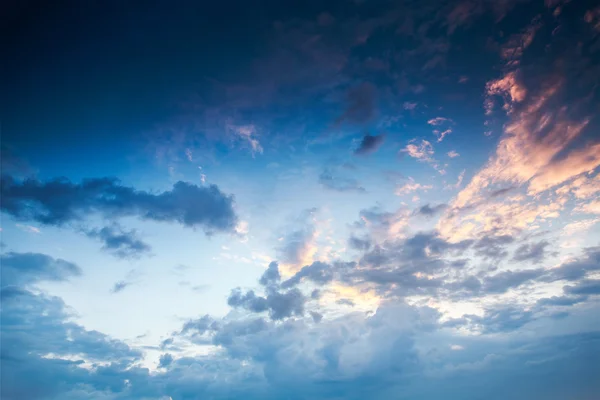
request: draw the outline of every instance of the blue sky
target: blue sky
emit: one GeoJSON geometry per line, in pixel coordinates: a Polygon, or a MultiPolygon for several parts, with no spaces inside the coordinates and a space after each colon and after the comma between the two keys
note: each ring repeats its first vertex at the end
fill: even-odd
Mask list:
{"type": "Polygon", "coordinates": [[[1,391],[3,399],[424,399],[594,399],[598,392],[600,345],[600,176],[599,93],[600,9],[584,1],[358,1],[323,2],[69,2],[61,5],[16,2],[6,7],[7,46],[3,88],[1,212],[1,391]]]}

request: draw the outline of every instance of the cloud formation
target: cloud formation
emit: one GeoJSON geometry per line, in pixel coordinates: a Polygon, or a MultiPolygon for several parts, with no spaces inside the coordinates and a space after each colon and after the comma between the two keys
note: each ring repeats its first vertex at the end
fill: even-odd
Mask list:
{"type": "Polygon", "coordinates": [[[43,182],[33,179],[19,181],[9,176],[3,175],[1,179],[2,211],[22,220],[31,220],[47,225],[61,225],[82,220],[87,213],[95,212],[109,218],[135,216],[143,219],[164,222],[176,222],[188,227],[199,227],[208,233],[221,232],[232,232],[237,224],[238,219],[233,207],[234,201],[233,196],[223,194],[216,185],[198,186],[183,182],[177,182],[171,190],[156,194],[123,186],[114,178],[87,179],[78,184],[62,178],[43,182]]]}
{"type": "Polygon", "coordinates": [[[378,135],[374,135],[366,134],[363,138],[358,148],[353,153],[359,155],[364,155],[373,153],[378,150],[383,143],[385,139],[385,135],[382,134],[378,135]]]}

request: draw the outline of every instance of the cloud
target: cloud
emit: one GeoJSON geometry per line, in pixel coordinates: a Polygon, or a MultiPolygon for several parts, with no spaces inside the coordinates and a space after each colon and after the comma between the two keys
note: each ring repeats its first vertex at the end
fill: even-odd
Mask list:
{"type": "Polygon", "coordinates": [[[131,285],[131,282],[125,281],[119,281],[114,284],[112,289],[111,290],[112,293],[118,293],[122,291],[127,287],[131,285]]]}
{"type": "Polygon", "coordinates": [[[460,154],[453,150],[447,153],[448,157],[453,158],[459,157],[460,155],[460,154]]]}
{"type": "Polygon", "coordinates": [[[1,210],[21,220],[31,220],[47,225],[60,225],[81,220],[91,212],[95,212],[109,218],[136,216],[142,219],[164,222],[177,222],[189,227],[201,227],[206,233],[221,232],[232,232],[238,220],[233,206],[234,202],[233,196],[226,195],[215,185],[201,187],[183,182],[177,182],[171,191],[155,194],[120,185],[115,178],[86,179],[77,185],[63,178],[43,182],[33,179],[27,179],[20,182],[8,176],[2,176],[1,181],[2,186],[1,190],[2,198],[1,210]]]}
{"type": "Polygon", "coordinates": [[[583,280],[574,286],[565,286],[564,290],[566,294],[575,295],[600,295],[600,279],[591,279],[587,280],[583,280]]]}
{"type": "Polygon", "coordinates": [[[348,243],[350,247],[356,250],[358,250],[365,251],[369,249],[371,245],[371,240],[368,238],[361,239],[354,236],[352,236],[348,239],[348,243]]]}
{"type": "Polygon", "coordinates": [[[442,141],[446,136],[452,133],[452,129],[447,129],[443,131],[438,130],[434,130],[433,132],[437,137],[437,143],[442,142],[442,141]]]}
{"type": "Polygon", "coordinates": [[[551,244],[547,241],[543,240],[542,241],[532,244],[531,243],[522,245],[516,250],[512,260],[519,261],[530,261],[534,263],[538,263],[543,262],[547,255],[546,248],[551,244]]]}
{"type": "Polygon", "coordinates": [[[425,185],[415,182],[413,178],[409,177],[407,182],[400,186],[396,188],[395,193],[397,196],[406,195],[418,191],[423,190],[421,191],[426,191],[434,187],[431,185],[425,185]]]}
{"type": "Polygon", "coordinates": [[[436,206],[431,207],[429,204],[427,204],[414,211],[416,212],[414,213],[429,217],[434,216],[439,213],[440,213],[447,208],[447,204],[440,204],[436,206]]]}
{"type": "Polygon", "coordinates": [[[405,153],[421,162],[425,162],[429,164],[437,171],[443,176],[446,172],[444,168],[448,165],[442,166],[433,158],[434,152],[433,147],[429,141],[423,139],[419,144],[415,144],[417,143],[416,139],[412,139],[404,148],[399,151],[400,154],[405,153]]]}
{"type": "Polygon", "coordinates": [[[280,263],[290,266],[300,266],[310,262],[312,256],[316,250],[315,244],[318,236],[315,217],[317,210],[313,208],[303,211],[294,223],[290,225],[280,239],[280,243],[276,249],[280,263]]]}
{"type": "MultiPolygon", "coordinates": [[[[263,154],[263,148],[258,139],[257,129],[255,125],[251,124],[245,125],[235,125],[232,121],[228,121],[225,126],[227,132],[228,132],[240,140],[247,143],[250,148],[251,152],[253,156],[257,153],[263,154]]],[[[188,158],[192,158],[189,155],[188,158]]],[[[186,152],[187,155],[187,149],[186,152]]]]}
{"type": "Polygon", "coordinates": [[[274,261],[270,263],[267,269],[260,278],[259,283],[263,286],[267,286],[276,285],[280,283],[281,278],[278,266],[278,263],[274,261]]]}
{"type": "Polygon", "coordinates": [[[318,261],[316,261],[311,264],[305,266],[292,277],[282,283],[282,287],[285,288],[292,287],[298,284],[305,279],[319,285],[323,285],[332,281],[334,277],[334,268],[329,264],[318,261]]]}
{"type": "Polygon", "coordinates": [[[330,168],[326,168],[319,176],[319,183],[324,187],[328,189],[340,192],[353,192],[362,193],[366,192],[366,189],[360,185],[360,184],[357,180],[353,178],[349,178],[337,175],[336,176],[330,168]]]}
{"type": "Polygon", "coordinates": [[[160,355],[159,364],[159,368],[168,368],[173,362],[173,357],[171,354],[167,353],[160,355]]]}
{"type": "Polygon", "coordinates": [[[506,250],[506,246],[512,244],[515,239],[509,235],[486,235],[477,241],[473,246],[479,256],[492,259],[500,259],[504,258],[508,255],[508,251],[506,250]]]}
{"type": "Polygon", "coordinates": [[[38,228],[33,226],[20,224],[16,224],[15,226],[24,231],[29,233],[40,234],[41,232],[42,231],[38,228]]]}
{"type": "Polygon", "coordinates": [[[437,117],[427,121],[428,124],[433,126],[437,126],[454,122],[450,119],[441,117],[437,117]]]}
{"type": "Polygon", "coordinates": [[[364,155],[373,153],[378,150],[383,143],[385,139],[385,134],[375,135],[366,134],[363,138],[358,148],[353,153],[359,155],[364,155]]]}
{"type": "Polygon", "coordinates": [[[304,307],[306,300],[305,296],[297,288],[293,288],[282,293],[276,290],[270,290],[266,297],[258,296],[251,290],[243,294],[240,289],[233,290],[228,298],[227,302],[230,306],[243,308],[253,313],[269,312],[269,315],[272,320],[280,320],[294,316],[302,316],[304,313],[304,307]]]}
{"type": "Polygon", "coordinates": [[[104,243],[102,249],[113,254],[114,255],[119,258],[125,258],[138,257],[147,253],[152,249],[149,245],[138,239],[136,230],[125,231],[119,226],[113,223],[113,225],[97,229],[88,230],[86,233],[87,236],[93,238],[98,239],[104,243]]]}
{"type": "Polygon", "coordinates": [[[431,143],[426,140],[421,140],[420,144],[416,145],[414,139],[399,152],[405,153],[414,158],[420,161],[432,161],[432,157],[434,153],[431,143]]]}
{"type": "Polygon", "coordinates": [[[81,268],[75,264],[61,259],[56,259],[44,254],[36,253],[21,253],[9,252],[1,255],[0,258],[2,266],[1,270],[2,286],[22,286],[34,284],[40,281],[65,281],[72,277],[76,277],[81,275],[81,268]]]}

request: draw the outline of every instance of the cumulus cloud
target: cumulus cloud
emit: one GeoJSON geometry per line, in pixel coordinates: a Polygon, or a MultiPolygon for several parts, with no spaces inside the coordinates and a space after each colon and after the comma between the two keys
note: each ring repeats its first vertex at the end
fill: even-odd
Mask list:
{"type": "Polygon", "coordinates": [[[172,190],[156,194],[121,185],[115,178],[87,179],[78,184],[63,178],[43,182],[33,179],[19,181],[9,176],[1,176],[2,211],[22,220],[31,220],[47,225],[62,225],[83,219],[89,212],[95,212],[109,218],[136,216],[142,219],[164,222],[177,222],[189,227],[200,227],[208,233],[233,231],[238,221],[233,205],[234,201],[233,196],[224,194],[215,184],[205,187],[177,181],[172,190]]]}

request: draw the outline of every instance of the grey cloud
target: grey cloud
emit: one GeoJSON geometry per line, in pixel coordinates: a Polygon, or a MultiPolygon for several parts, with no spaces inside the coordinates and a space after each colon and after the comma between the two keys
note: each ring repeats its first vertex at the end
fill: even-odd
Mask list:
{"type": "Polygon", "coordinates": [[[259,283],[264,286],[267,286],[275,284],[279,284],[281,278],[277,262],[271,262],[266,270],[260,278],[259,283]]]}
{"type": "Polygon", "coordinates": [[[234,201],[233,196],[223,194],[215,184],[206,187],[194,185],[180,181],[175,184],[172,190],[156,194],[121,185],[116,178],[85,179],[80,184],[72,183],[64,177],[44,182],[33,179],[27,179],[20,182],[9,176],[3,175],[1,179],[1,191],[2,199],[1,210],[19,219],[36,221],[48,225],[62,225],[85,218],[87,213],[96,212],[106,217],[115,217],[136,216],[142,219],[165,222],[177,222],[189,227],[201,227],[206,233],[234,231],[238,221],[233,205],[234,201]]]}
{"type": "Polygon", "coordinates": [[[490,198],[494,198],[499,197],[516,189],[514,186],[509,187],[496,190],[490,193],[489,196],[490,198]]]}
{"type": "Polygon", "coordinates": [[[435,215],[440,213],[447,208],[447,204],[440,204],[432,207],[428,204],[426,204],[415,211],[415,214],[419,214],[425,216],[435,216],[435,215]]]}
{"type": "Polygon", "coordinates": [[[514,237],[507,235],[501,235],[497,236],[493,235],[488,235],[478,240],[473,246],[476,252],[476,254],[482,257],[494,259],[500,259],[505,258],[508,254],[505,248],[508,245],[514,242],[514,237]]]}
{"type": "Polygon", "coordinates": [[[151,251],[151,247],[150,246],[138,238],[136,230],[125,231],[119,226],[114,224],[111,226],[104,227],[101,229],[93,229],[86,232],[87,236],[101,240],[104,244],[102,249],[109,252],[117,257],[122,258],[138,257],[151,251]]]}
{"type": "Polygon", "coordinates": [[[281,320],[293,316],[302,316],[304,313],[304,306],[307,299],[296,287],[285,292],[281,292],[274,290],[270,291],[266,297],[258,296],[251,290],[243,294],[240,289],[234,289],[228,298],[228,304],[233,307],[240,307],[254,313],[269,312],[269,315],[272,320],[281,320]]]}
{"type": "Polygon", "coordinates": [[[14,285],[19,286],[27,285],[46,280],[51,281],[62,281],[81,275],[81,271],[80,267],[73,263],[60,259],[56,259],[44,254],[34,253],[21,253],[9,252],[0,256],[1,266],[1,280],[2,286],[14,285]]]}
{"type": "Polygon", "coordinates": [[[378,150],[383,143],[385,139],[385,134],[375,135],[366,134],[363,138],[358,148],[354,152],[354,154],[359,155],[365,155],[373,153],[378,150]]]}
{"type": "Polygon", "coordinates": [[[524,244],[519,247],[514,253],[513,260],[518,261],[530,261],[534,263],[540,263],[545,259],[546,255],[546,247],[550,245],[549,241],[543,240],[539,242],[532,244],[524,244]]]}
{"type": "Polygon", "coordinates": [[[563,280],[574,281],[583,278],[587,273],[600,270],[600,247],[596,246],[597,247],[585,248],[583,255],[575,259],[564,263],[559,268],[553,268],[545,279],[550,281],[563,280]]]}
{"type": "Polygon", "coordinates": [[[323,285],[332,281],[334,276],[334,270],[332,265],[317,261],[316,261],[311,264],[304,267],[292,277],[282,283],[282,287],[287,288],[299,284],[304,278],[320,285],[323,285]]]}
{"type": "Polygon", "coordinates": [[[167,353],[163,354],[162,354],[159,359],[159,363],[158,367],[161,368],[166,368],[171,365],[173,361],[173,357],[171,354],[167,353]]]}
{"type": "Polygon", "coordinates": [[[323,318],[323,316],[321,313],[313,311],[310,311],[309,313],[311,316],[314,322],[317,323],[321,322],[323,318]]]}
{"type": "Polygon", "coordinates": [[[571,306],[583,302],[587,300],[587,296],[551,296],[553,297],[539,299],[537,302],[538,305],[543,306],[571,306]]]}
{"type": "Polygon", "coordinates": [[[187,321],[183,326],[179,334],[187,334],[189,333],[201,335],[206,334],[204,333],[218,330],[219,326],[218,322],[209,315],[205,315],[197,319],[187,321]]]}
{"type": "Polygon", "coordinates": [[[568,294],[575,295],[600,295],[600,279],[587,279],[579,282],[574,286],[564,286],[564,292],[568,294]]]}
{"type": "Polygon", "coordinates": [[[265,297],[257,296],[253,290],[251,290],[243,294],[240,289],[236,289],[232,291],[227,300],[228,305],[235,307],[242,307],[256,313],[267,311],[269,309],[269,305],[267,300],[265,297]]]}
{"type": "Polygon", "coordinates": [[[514,288],[536,279],[544,275],[546,269],[540,268],[538,269],[534,269],[515,271],[505,271],[485,278],[482,290],[486,293],[503,293],[512,288],[514,288]]]}
{"type": "Polygon", "coordinates": [[[371,240],[368,238],[358,238],[354,236],[352,236],[348,239],[348,243],[350,247],[356,250],[365,251],[369,250],[371,246],[371,240]]]}

